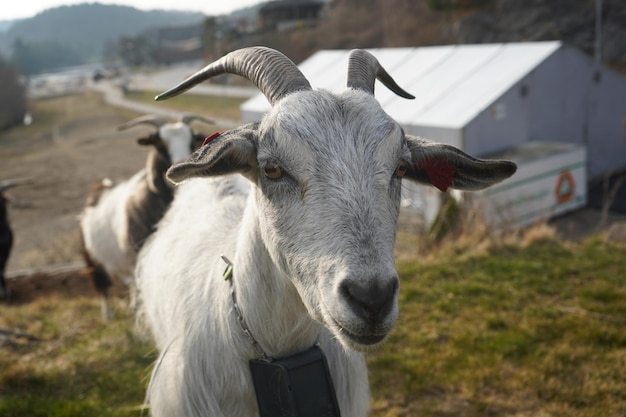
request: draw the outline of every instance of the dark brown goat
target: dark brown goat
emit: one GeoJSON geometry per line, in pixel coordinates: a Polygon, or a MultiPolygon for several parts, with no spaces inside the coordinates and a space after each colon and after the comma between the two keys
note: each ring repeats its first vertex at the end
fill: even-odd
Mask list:
{"type": "Polygon", "coordinates": [[[19,185],[30,183],[32,179],[14,179],[10,180],[6,180],[0,183],[0,292],[0,299],[8,299],[10,296],[10,291],[6,285],[5,274],[5,270],[11,251],[13,243],[13,232],[11,228],[8,216],[8,206],[11,201],[11,199],[6,191],[9,189],[19,185]]]}

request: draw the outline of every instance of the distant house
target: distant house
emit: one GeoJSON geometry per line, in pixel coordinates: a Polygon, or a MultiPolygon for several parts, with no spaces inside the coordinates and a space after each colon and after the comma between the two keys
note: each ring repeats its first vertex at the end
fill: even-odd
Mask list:
{"type": "Polygon", "coordinates": [[[279,0],[267,2],[259,8],[259,26],[262,31],[281,31],[291,29],[300,25],[313,25],[318,18],[326,2],[325,0],[279,0]]]}
{"type": "MultiPolygon", "coordinates": [[[[587,179],[596,180],[609,173],[626,169],[626,77],[604,66],[594,63],[593,59],[577,49],[557,41],[541,42],[370,49],[399,85],[417,97],[414,101],[401,99],[377,82],[376,96],[385,111],[399,123],[407,133],[454,145],[476,156],[483,157],[498,156],[516,160],[520,166],[517,174],[485,193],[497,207],[489,209],[497,213],[498,223],[524,224],[585,205],[587,179]]],[[[315,88],[338,90],[344,88],[348,50],[325,50],[318,52],[300,64],[299,68],[315,88]]],[[[258,120],[271,106],[261,94],[242,104],[241,113],[244,122],[258,120]]],[[[404,191],[411,192],[412,185],[407,182],[404,191]]],[[[413,195],[425,194],[418,190],[413,195]]]]}
{"type": "Polygon", "coordinates": [[[159,28],[155,35],[155,51],[154,58],[157,63],[162,64],[168,64],[178,62],[201,59],[203,50],[202,38],[203,28],[202,24],[195,24],[195,25],[172,27],[159,28]]]}

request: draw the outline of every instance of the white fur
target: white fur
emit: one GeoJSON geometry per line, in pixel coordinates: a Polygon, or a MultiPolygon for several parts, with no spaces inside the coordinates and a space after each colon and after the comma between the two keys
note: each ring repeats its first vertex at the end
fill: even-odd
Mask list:
{"type": "MultiPolygon", "coordinates": [[[[391,331],[398,316],[398,279],[394,263],[395,228],[399,211],[401,180],[395,172],[411,160],[413,179],[420,180],[416,168],[422,161],[437,158],[461,161],[456,177],[464,180],[463,165],[474,164],[459,151],[405,136],[397,123],[384,113],[372,94],[350,89],[338,94],[322,91],[298,91],[279,100],[258,126],[230,131],[193,155],[194,167],[182,163],[181,178],[193,177],[180,184],[175,201],[139,254],[136,272],[142,311],[160,352],[148,389],[148,399],[153,417],[258,417],[248,361],[259,356],[239,326],[230,296],[231,284],[221,277],[226,266],[219,256],[224,254],[234,262],[233,278],[238,302],[246,323],[265,352],[274,358],[287,356],[319,343],[325,352],[343,417],[365,417],[370,406],[367,371],[362,353],[379,346],[391,331]],[[284,175],[277,179],[266,178],[264,167],[280,166],[284,175]],[[203,175],[214,175],[218,173],[243,173],[205,179],[203,175]],[[384,294],[380,310],[369,306],[381,300],[378,294],[384,294]],[[363,305],[354,302],[362,297],[363,305]]],[[[492,174],[480,173],[476,177],[485,183],[492,174]]],[[[468,187],[482,186],[469,177],[468,187]]],[[[473,165],[470,174],[481,170],[473,165]]]]}
{"type": "Polygon", "coordinates": [[[299,351],[319,342],[327,355],[344,416],[364,416],[368,407],[367,371],[362,356],[355,352],[349,352],[338,345],[320,324],[310,319],[295,289],[284,276],[279,280],[262,282],[260,274],[281,276],[266,256],[258,256],[259,248],[246,247],[254,242],[242,242],[243,246],[235,248],[234,241],[224,246],[226,237],[254,236],[258,231],[254,225],[253,209],[244,205],[252,199],[243,193],[248,187],[243,177],[236,176],[220,181],[196,179],[182,184],[171,209],[160,225],[165,235],[177,230],[195,230],[190,236],[177,235],[171,244],[158,238],[148,243],[151,248],[143,253],[137,272],[142,300],[159,299],[159,304],[145,302],[145,312],[161,354],[150,384],[150,407],[154,416],[257,416],[258,412],[247,361],[255,357],[255,352],[237,323],[230,300],[230,284],[222,279],[222,274],[226,266],[212,248],[218,247],[233,260],[236,272],[235,281],[242,313],[256,337],[268,354],[278,356],[299,351]],[[201,220],[207,217],[220,218],[222,222],[211,224],[201,220]],[[233,184],[233,194],[222,195],[222,190],[233,184]],[[243,224],[239,225],[237,217],[244,215],[243,224]],[[180,265],[186,265],[183,277],[180,265]]]}
{"type": "Polygon", "coordinates": [[[175,123],[169,123],[165,124],[159,128],[159,135],[168,147],[168,152],[172,161],[172,165],[183,161],[189,157],[192,141],[192,132],[189,126],[182,122],[177,122],[175,123]]]}
{"type": "Polygon", "coordinates": [[[97,205],[86,207],[80,218],[80,224],[83,234],[85,247],[96,261],[102,264],[107,271],[111,271],[127,285],[133,285],[133,271],[136,252],[128,243],[127,234],[127,218],[125,214],[126,201],[133,192],[137,184],[145,180],[146,172],[143,168],[129,179],[116,186],[103,191],[97,205]]]}
{"type": "MultiPolygon", "coordinates": [[[[229,283],[223,280],[222,274],[226,266],[219,255],[224,254],[234,262],[234,283],[242,313],[263,349],[272,357],[282,357],[320,343],[327,356],[342,413],[346,417],[364,417],[370,407],[367,373],[363,355],[351,349],[368,349],[345,338],[332,316],[340,317],[343,323],[359,322],[351,312],[340,304],[338,283],[347,276],[373,280],[377,276],[397,279],[393,263],[395,219],[399,197],[399,183],[394,185],[393,199],[379,198],[379,191],[387,196],[395,166],[406,151],[402,146],[400,128],[383,113],[371,95],[353,91],[338,100],[328,92],[310,93],[311,107],[300,106],[299,121],[285,120],[299,116],[279,110],[294,107],[294,100],[288,100],[263,122],[260,133],[284,124],[299,123],[297,131],[275,129],[274,145],[259,144],[258,160],[281,158],[289,172],[308,184],[308,197],[313,205],[294,210],[287,203],[272,214],[272,204],[260,191],[260,186],[239,175],[206,179],[192,179],[180,184],[175,200],[153,236],[140,252],[136,273],[143,311],[161,354],[150,383],[149,400],[153,416],[259,416],[247,362],[257,355],[238,325],[231,303],[229,283]],[[363,259],[352,234],[342,236],[341,227],[365,227],[355,215],[351,193],[362,193],[357,202],[381,209],[364,215],[367,227],[380,224],[380,230],[371,230],[371,243],[363,242],[369,259],[363,259]],[[313,120],[305,122],[312,114],[328,112],[337,106],[338,101],[362,114],[362,119],[348,124],[340,117],[321,126],[313,120]],[[301,235],[301,241],[294,242],[301,253],[285,255],[277,241],[291,234],[301,235]],[[303,275],[296,280],[283,265],[302,261],[303,275]],[[384,133],[371,140],[368,129],[380,130],[384,133]],[[285,228],[276,236],[275,223],[279,218],[285,228]]],[[[397,318],[397,305],[385,320],[387,333],[397,318]]]]}

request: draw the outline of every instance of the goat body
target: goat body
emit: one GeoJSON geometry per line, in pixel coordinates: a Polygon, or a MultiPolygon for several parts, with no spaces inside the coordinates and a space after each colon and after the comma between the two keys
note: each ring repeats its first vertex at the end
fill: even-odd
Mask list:
{"type": "Polygon", "coordinates": [[[134,307],[134,269],[137,253],[167,209],[174,196],[174,187],[165,179],[165,173],[172,163],[185,160],[205,136],[193,132],[185,122],[168,123],[150,116],[144,116],[129,122],[121,127],[123,129],[145,123],[153,124],[158,128],[158,132],[138,140],[139,144],[152,146],[146,161],[146,167],[138,172],[129,179],[113,187],[102,182],[97,185],[89,196],[85,207],[81,215],[80,224],[83,247],[83,256],[96,290],[101,294],[103,319],[110,316],[107,300],[107,293],[114,279],[120,280],[131,289],[131,307],[134,307]]]}
{"type": "Polygon", "coordinates": [[[136,216],[140,211],[149,219],[163,214],[167,205],[172,199],[172,190],[164,190],[163,200],[158,194],[146,192],[146,170],[142,169],[129,179],[113,187],[103,187],[97,200],[97,204],[86,206],[81,216],[80,223],[85,250],[92,257],[95,262],[99,263],[127,285],[132,285],[132,278],[136,254],[141,243],[151,232],[150,228],[145,227],[146,222],[141,221],[143,233],[132,234],[131,230],[138,227],[131,222],[133,217],[129,216],[129,207],[136,216]],[[138,203],[137,190],[143,190],[146,203],[150,200],[157,203],[158,211],[153,211],[149,204],[138,203]]]}
{"type": "Polygon", "coordinates": [[[257,354],[240,328],[231,304],[230,285],[221,276],[226,266],[218,255],[222,252],[233,259],[234,265],[234,283],[242,313],[263,349],[272,357],[280,357],[303,350],[317,342],[325,350],[343,416],[365,416],[369,397],[366,366],[360,353],[346,350],[334,341],[318,322],[311,319],[295,288],[273,262],[263,244],[255,211],[254,197],[246,180],[238,175],[218,181],[194,179],[180,185],[176,200],[159,226],[159,236],[149,241],[146,250],[142,252],[137,274],[143,308],[161,354],[150,384],[149,396],[153,416],[254,416],[258,414],[248,363],[257,354]],[[181,230],[194,231],[187,235],[179,234],[181,230]]]}
{"type": "MultiPolygon", "coordinates": [[[[180,183],[174,202],[139,254],[136,272],[141,308],[160,352],[148,389],[151,412],[155,417],[170,416],[254,417],[259,415],[248,362],[259,355],[241,328],[230,297],[232,284],[241,313],[259,345],[270,358],[285,357],[319,343],[326,354],[342,417],[365,417],[369,408],[368,378],[363,353],[382,345],[397,320],[399,283],[394,260],[395,229],[399,211],[402,176],[444,188],[479,189],[506,178],[516,170],[509,162],[477,160],[452,147],[409,136],[382,109],[373,96],[373,80],[358,81],[358,76],[349,76],[349,88],[340,93],[311,90],[294,69],[295,83],[285,79],[283,68],[276,81],[256,81],[274,106],[260,122],[226,132],[195,152],[188,161],[169,168],[168,178],[180,183]],[[223,280],[225,265],[219,256],[224,255],[233,261],[233,284],[223,280]]],[[[223,67],[240,71],[230,55],[191,77],[204,77],[223,67]]],[[[265,69],[256,56],[268,53],[265,48],[250,48],[252,80],[265,69]]],[[[391,85],[382,68],[356,72],[372,73],[391,85]]]]}

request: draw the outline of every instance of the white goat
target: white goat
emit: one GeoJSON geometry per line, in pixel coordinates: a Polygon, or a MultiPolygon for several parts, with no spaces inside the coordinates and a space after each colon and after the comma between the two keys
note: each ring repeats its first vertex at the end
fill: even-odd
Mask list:
{"type": "Polygon", "coordinates": [[[406,135],[397,123],[383,111],[373,95],[376,77],[397,94],[412,97],[400,89],[372,55],[361,50],[351,52],[346,90],[338,93],[313,90],[295,65],[281,53],[261,46],[234,51],[205,68],[156,99],[171,97],[217,74],[234,73],[252,80],[272,103],[272,110],[259,122],[223,133],[195,152],[187,162],[171,166],[167,177],[180,184],[176,199],[139,255],[136,275],[141,308],[161,353],[150,380],[147,397],[153,416],[180,416],[243,417],[260,416],[248,361],[261,357],[282,358],[319,344],[326,354],[342,417],[366,416],[369,406],[368,375],[362,353],[380,345],[392,330],[398,314],[397,301],[399,282],[394,260],[394,244],[402,177],[434,185],[441,189],[451,187],[468,190],[481,189],[509,177],[517,170],[512,162],[478,160],[453,147],[406,135]],[[225,264],[219,255],[232,259],[233,271],[230,282],[223,279],[225,264]]]}
{"type": "Polygon", "coordinates": [[[191,152],[199,147],[205,136],[193,131],[188,124],[195,120],[212,123],[209,119],[194,115],[183,116],[180,121],[169,123],[158,117],[150,115],[144,115],[118,126],[118,130],[125,130],[136,126],[148,124],[156,127],[156,132],[144,137],[137,139],[138,144],[152,147],[147,158],[146,167],[138,172],[129,179],[113,186],[110,180],[106,179],[96,184],[89,196],[80,218],[80,224],[83,247],[83,256],[91,279],[101,298],[102,315],[105,320],[110,317],[107,299],[108,290],[112,283],[111,278],[117,279],[129,286],[131,297],[131,306],[135,304],[134,295],[133,275],[137,253],[167,209],[174,196],[174,187],[165,177],[166,170],[174,163],[181,162],[190,156],[191,152]]]}

